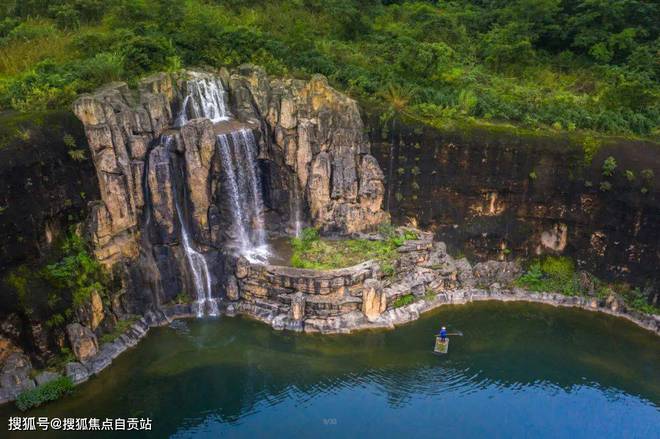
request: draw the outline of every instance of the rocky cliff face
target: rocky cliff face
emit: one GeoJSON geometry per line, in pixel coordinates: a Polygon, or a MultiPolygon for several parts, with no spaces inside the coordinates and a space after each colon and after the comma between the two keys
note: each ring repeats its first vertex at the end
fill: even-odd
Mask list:
{"type": "Polygon", "coordinates": [[[61,235],[65,233],[68,227],[87,216],[87,201],[99,198],[96,177],[89,155],[75,156],[76,152],[86,153],[85,138],[81,125],[71,113],[53,112],[48,114],[26,115],[7,113],[0,116],[0,275],[16,265],[33,262],[43,257],[61,235]]]}
{"type": "MultiPolygon", "coordinates": [[[[370,154],[370,146],[365,134],[357,103],[328,86],[326,78],[316,75],[309,81],[276,79],[268,81],[262,71],[248,67],[241,69],[229,78],[229,88],[237,115],[242,119],[262,122],[262,128],[265,133],[264,156],[272,160],[279,166],[293,172],[296,178],[288,184],[299,186],[304,197],[312,223],[327,232],[351,233],[367,230],[386,220],[387,216],[381,209],[384,192],[383,175],[377,162],[370,154]]],[[[282,197],[285,193],[271,193],[271,199],[275,200],[282,197]]],[[[290,193],[296,193],[295,188],[288,187],[290,193]]]]}
{"type": "Polygon", "coordinates": [[[370,149],[356,102],[332,89],[323,77],[317,76],[308,81],[268,78],[262,70],[251,66],[244,66],[232,72],[161,74],[145,79],[135,91],[124,84],[112,84],[92,94],[81,96],[74,104],[74,112],[83,123],[98,176],[101,199],[92,209],[91,229],[97,256],[107,266],[118,267],[126,289],[136,293],[124,297],[125,308],[133,313],[169,301],[181,292],[199,289],[200,278],[214,294],[218,291],[223,269],[222,255],[230,242],[253,239],[252,232],[242,235],[240,228],[255,229],[257,220],[263,221],[268,229],[281,232],[290,229],[295,216],[327,233],[348,234],[372,229],[389,217],[381,208],[384,192],[383,175],[370,149]],[[243,194],[254,180],[255,191],[262,193],[266,220],[246,216],[238,203],[260,204],[255,195],[243,194]],[[232,174],[251,156],[240,148],[250,148],[252,138],[258,147],[256,178],[232,174]],[[189,247],[204,254],[203,266],[197,271],[191,261],[191,252],[184,244],[184,235],[191,240],[189,247]]]}
{"type": "Polygon", "coordinates": [[[377,117],[369,118],[373,151],[387,174],[387,206],[396,222],[414,218],[420,226],[434,230],[437,237],[459,250],[479,259],[496,258],[502,260],[546,254],[564,254],[574,256],[580,265],[607,278],[632,279],[635,283],[658,282],[657,268],[660,263],[660,179],[660,151],[656,143],[619,140],[601,144],[591,160],[585,159],[583,148],[562,137],[524,136],[478,129],[442,131],[429,127],[401,124],[382,126],[377,117]],[[618,165],[611,176],[604,175],[603,164],[610,155],[618,165]]]}

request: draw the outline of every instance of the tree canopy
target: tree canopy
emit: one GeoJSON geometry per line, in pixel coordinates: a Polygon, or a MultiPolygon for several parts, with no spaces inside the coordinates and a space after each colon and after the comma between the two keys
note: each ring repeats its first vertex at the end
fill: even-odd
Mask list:
{"type": "Polygon", "coordinates": [[[112,80],[132,80],[158,70],[175,70],[189,66],[232,66],[247,62],[263,65],[270,73],[303,76],[322,72],[337,87],[362,100],[385,103],[392,90],[405,95],[403,112],[428,120],[454,120],[505,121],[524,126],[566,130],[587,129],[606,133],[657,136],[660,117],[660,44],[659,40],[660,2],[647,0],[464,0],[440,1],[348,0],[8,0],[0,8],[0,108],[27,111],[66,107],[77,94],[112,80]]]}

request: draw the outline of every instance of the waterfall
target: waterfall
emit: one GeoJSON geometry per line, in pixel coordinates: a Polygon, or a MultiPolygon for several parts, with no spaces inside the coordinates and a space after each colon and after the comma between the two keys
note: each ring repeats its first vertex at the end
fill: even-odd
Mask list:
{"type": "Polygon", "coordinates": [[[252,131],[248,129],[240,129],[227,134],[218,135],[218,146],[223,166],[226,171],[226,180],[227,195],[230,201],[230,209],[234,227],[240,251],[247,259],[254,261],[265,261],[269,254],[263,216],[263,201],[259,181],[259,171],[257,165],[257,145],[252,131]]]}
{"type": "MultiPolygon", "coordinates": [[[[211,277],[207,262],[204,256],[193,248],[186,225],[186,221],[179,203],[175,183],[176,178],[172,177],[172,183],[174,204],[180,225],[181,240],[186,258],[193,276],[196,298],[193,309],[198,317],[203,317],[206,308],[210,316],[217,316],[219,313],[217,300],[212,295],[211,277]]],[[[163,136],[162,140],[168,151],[171,150],[170,145],[173,140],[173,136],[163,136]]]]}
{"type": "Polygon", "coordinates": [[[231,149],[229,145],[229,141],[226,134],[222,134],[218,136],[218,144],[223,167],[226,173],[227,194],[231,204],[230,209],[233,219],[233,224],[239,243],[242,245],[249,242],[246,226],[243,216],[244,211],[241,205],[241,198],[238,187],[236,176],[233,165],[231,149]]]}
{"type": "Polygon", "coordinates": [[[231,116],[226,105],[226,93],[219,79],[199,77],[193,77],[187,81],[187,93],[175,122],[175,126],[180,127],[184,125],[189,119],[202,118],[208,118],[214,123],[221,121],[228,120],[231,116]]]}
{"type": "Polygon", "coordinates": [[[292,183],[292,193],[289,200],[290,218],[290,226],[293,231],[295,237],[300,237],[302,230],[302,207],[301,202],[300,191],[298,187],[297,177],[294,174],[291,179],[292,183]]]}

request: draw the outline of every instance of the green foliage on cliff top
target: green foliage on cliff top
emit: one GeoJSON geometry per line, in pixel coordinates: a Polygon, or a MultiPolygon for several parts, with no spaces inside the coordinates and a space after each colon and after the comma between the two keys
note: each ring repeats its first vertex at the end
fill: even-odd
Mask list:
{"type": "Polygon", "coordinates": [[[385,239],[381,240],[355,239],[343,239],[339,240],[321,239],[317,231],[312,228],[305,228],[300,237],[292,238],[291,243],[293,250],[291,261],[292,267],[322,270],[348,267],[369,260],[377,260],[386,275],[394,274],[393,263],[397,255],[396,249],[409,239],[417,239],[413,232],[400,233],[389,229],[384,232],[385,239]]]}
{"type": "Polygon", "coordinates": [[[660,117],[658,67],[660,3],[641,0],[526,0],[498,1],[308,0],[9,0],[0,7],[0,107],[31,111],[67,106],[75,94],[115,79],[130,80],[157,70],[173,70],[183,66],[229,66],[250,62],[265,66],[271,73],[301,75],[324,73],[333,84],[355,96],[388,107],[390,116],[402,114],[435,124],[450,120],[497,122],[508,121],[520,126],[570,131],[581,129],[620,134],[657,135],[660,117]]]}
{"type": "Polygon", "coordinates": [[[16,401],[16,405],[19,410],[25,411],[31,408],[37,407],[47,402],[57,400],[73,391],[74,387],[72,380],[68,377],[59,377],[33,389],[25,391],[19,395],[16,401]]]}

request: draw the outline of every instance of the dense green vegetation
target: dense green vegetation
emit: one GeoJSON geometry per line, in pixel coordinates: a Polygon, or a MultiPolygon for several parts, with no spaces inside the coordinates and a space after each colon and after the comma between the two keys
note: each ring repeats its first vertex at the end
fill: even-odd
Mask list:
{"type": "Polygon", "coordinates": [[[574,263],[570,258],[562,257],[547,256],[530,264],[526,272],[515,283],[531,291],[540,292],[556,292],[571,296],[592,296],[604,299],[612,295],[617,295],[622,298],[628,307],[650,314],[660,314],[660,308],[649,304],[647,300],[648,292],[638,288],[633,288],[629,285],[624,283],[607,283],[584,271],[577,271],[574,263]]]}
{"type": "Polygon", "coordinates": [[[390,117],[397,114],[436,124],[449,121],[510,122],[520,125],[570,131],[580,129],[619,134],[657,136],[660,117],[659,42],[660,3],[644,0],[468,0],[438,1],[357,0],[10,0],[0,5],[0,107],[29,112],[67,106],[76,94],[118,78],[131,81],[156,70],[176,70],[186,66],[231,66],[250,61],[265,66],[270,73],[303,76],[319,72],[329,77],[332,83],[356,97],[386,107],[390,117]]]}
{"type": "Polygon", "coordinates": [[[19,313],[29,318],[44,320],[47,327],[61,327],[71,320],[77,308],[88,303],[93,292],[97,292],[102,298],[107,296],[111,281],[108,274],[90,252],[88,245],[76,230],[72,229],[55,247],[45,264],[38,267],[23,265],[16,268],[7,274],[4,281],[13,297],[13,305],[19,313]]]}
{"type": "Polygon", "coordinates": [[[391,307],[394,308],[399,308],[413,303],[417,300],[413,294],[407,294],[397,298],[397,299],[392,302],[391,307]]]}
{"type": "Polygon", "coordinates": [[[55,379],[30,390],[25,391],[19,395],[16,401],[16,405],[21,411],[25,411],[31,408],[39,406],[47,402],[56,400],[72,392],[74,387],[72,380],[68,377],[60,377],[55,379]]]}
{"type": "Polygon", "coordinates": [[[320,238],[317,230],[310,228],[304,229],[300,237],[292,238],[291,242],[293,250],[291,261],[292,267],[324,270],[348,267],[372,259],[378,261],[385,275],[394,275],[394,261],[397,255],[396,249],[402,245],[407,240],[418,238],[413,232],[398,232],[389,226],[381,227],[381,233],[385,238],[381,240],[355,239],[328,240],[320,238]]]}

